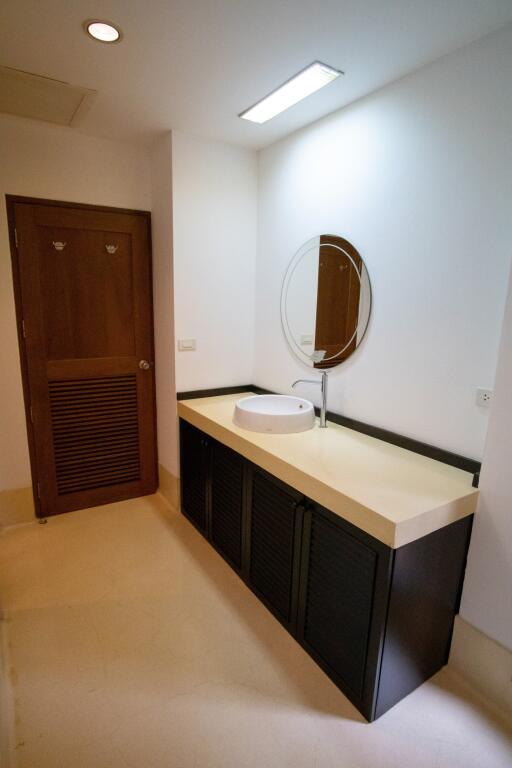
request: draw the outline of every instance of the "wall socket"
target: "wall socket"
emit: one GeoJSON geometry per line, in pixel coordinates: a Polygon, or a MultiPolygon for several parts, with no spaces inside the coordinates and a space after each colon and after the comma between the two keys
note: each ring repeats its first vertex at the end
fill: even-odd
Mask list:
{"type": "Polygon", "coordinates": [[[486,408],[490,407],[492,400],[492,394],[493,394],[492,390],[481,388],[477,388],[476,393],[476,404],[481,407],[486,407],[486,408]]]}

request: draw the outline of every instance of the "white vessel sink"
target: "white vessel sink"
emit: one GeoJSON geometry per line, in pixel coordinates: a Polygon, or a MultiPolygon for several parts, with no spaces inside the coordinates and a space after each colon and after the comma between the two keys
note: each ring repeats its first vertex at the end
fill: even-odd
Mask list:
{"type": "Polygon", "coordinates": [[[235,404],[234,421],[238,426],[252,431],[281,434],[297,433],[311,429],[314,424],[315,416],[313,404],[309,401],[298,397],[282,395],[257,395],[242,398],[235,404]]]}

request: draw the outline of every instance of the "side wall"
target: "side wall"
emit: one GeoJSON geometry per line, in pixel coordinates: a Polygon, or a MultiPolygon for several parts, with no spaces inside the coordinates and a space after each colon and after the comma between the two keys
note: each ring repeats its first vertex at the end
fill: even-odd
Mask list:
{"type": "MultiPolygon", "coordinates": [[[[480,482],[480,499],[472,535],[460,612],[462,618],[512,651],[512,316],[512,273],[501,341],[499,359],[480,482]]],[[[509,673],[510,699],[512,707],[512,679],[509,673]]]]}
{"type": "MultiPolygon", "coordinates": [[[[173,284],[173,239],[172,216],[172,137],[170,132],[154,142],[151,148],[152,226],[153,286],[155,329],[156,384],[158,424],[158,448],[160,468],[160,484],[162,488],[173,481],[168,478],[178,476],[176,397],[175,374],[173,284]]],[[[176,499],[171,490],[169,499],[175,503],[176,499]]]]}
{"type": "Polygon", "coordinates": [[[450,656],[450,666],[497,703],[501,709],[512,714],[512,472],[512,277],[511,273],[509,289],[501,340],[493,400],[491,408],[480,483],[480,499],[474,523],[459,616],[457,617],[450,656]]]}
{"type": "Polygon", "coordinates": [[[254,318],[254,294],[257,218],[257,155],[252,151],[173,132],[173,201],[175,330],[177,339],[196,339],[197,351],[176,352],[176,383],[178,391],[251,383],[253,376],[254,318]]]}
{"type": "Polygon", "coordinates": [[[83,135],[73,130],[0,115],[0,319],[3,359],[0,398],[0,421],[2,432],[0,444],[0,525],[31,515],[31,492],[25,490],[31,483],[14,304],[11,264],[5,204],[5,193],[59,200],[149,210],[151,203],[148,156],[146,150],[125,144],[83,135]]]}
{"type": "MultiPolygon", "coordinates": [[[[366,339],[352,358],[330,374],[329,409],[480,460],[482,456],[489,412],[475,405],[476,387],[493,387],[511,254],[512,98],[508,76],[512,68],[512,32],[510,27],[438,61],[317,122],[261,152],[259,166],[259,226],[256,290],[256,340],[255,383],[270,389],[290,391],[291,382],[308,372],[289,353],[280,327],[280,289],[287,263],[303,242],[320,233],[338,233],[352,242],[366,261],[373,287],[373,313],[366,339]]],[[[318,400],[318,387],[303,387],[298,393],[318,400]]]]}

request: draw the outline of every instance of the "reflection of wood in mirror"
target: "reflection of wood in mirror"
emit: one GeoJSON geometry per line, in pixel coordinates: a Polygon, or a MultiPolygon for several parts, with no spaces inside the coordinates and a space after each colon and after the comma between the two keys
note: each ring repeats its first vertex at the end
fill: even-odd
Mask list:
{"type": "Polygon", "coordinates": [[[360,275],[362,264],[362,260],[356,249],[342,237],[330,235],[322,235],[320,239],[315,344],[315,350],[325,350],[325,360],[314,364],[315,368],[329,368],[345,360],[357,347],[357,330],[359,311],[360,289],[360,280],[349,257],[338,248],[342,248],[351,257],[360,275]],[[342,353],[338,354],[343,349],[342,353]]]}

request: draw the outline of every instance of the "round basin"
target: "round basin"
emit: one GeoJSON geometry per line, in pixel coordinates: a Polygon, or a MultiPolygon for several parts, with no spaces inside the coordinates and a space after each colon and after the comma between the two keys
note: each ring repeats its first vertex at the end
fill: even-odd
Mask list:
{"type": "Polygon", "coordinates": [[[314,425],[315,417],[313,404],[309,401],[298,397],[282,395],[258,395],[245,397],[237,401],[235,406],[234,419],[235,424],[245,429],[258,432],[281,434],[297,433],[311,429],[314,425]]]}

